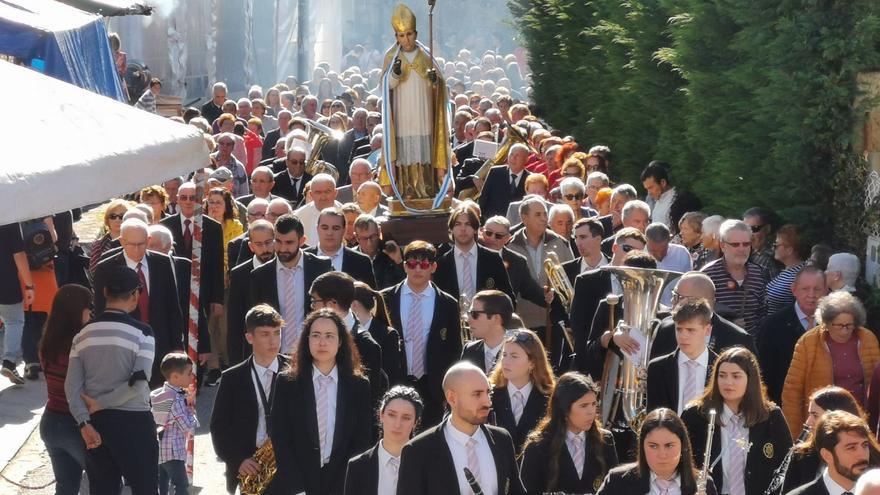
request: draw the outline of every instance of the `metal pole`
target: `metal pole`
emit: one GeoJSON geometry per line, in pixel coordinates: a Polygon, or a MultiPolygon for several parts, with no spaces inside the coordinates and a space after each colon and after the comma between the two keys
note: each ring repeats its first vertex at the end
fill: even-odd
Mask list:
{"type": "Polygon", "coordinates": [[[434,50],[433,23],[433,11],[437,0],[428,0],[429,10],[429,50],[431,55],[433,56],[434,50]]]}

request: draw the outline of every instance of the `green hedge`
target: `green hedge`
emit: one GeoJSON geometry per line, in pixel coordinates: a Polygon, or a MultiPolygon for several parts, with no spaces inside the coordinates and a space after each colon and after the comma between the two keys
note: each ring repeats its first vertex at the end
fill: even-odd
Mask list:
{"type": "Polygon", "coordinates": [[[696,192],[710,212],[738,216],[749,206],[769,206],[785,220],[803,225],[817,238],[862,250],[859,226],[864,212],[860,181],[866,167],[852,151],[853,130],[862,112],[852,106],[858,92],[856,74],[880,68],[880,4],[875,0],[833,1],[733,0],[507,0],[531,59],[535,101],[540,113],[552,126],[570,132],[583,144],[610,144],[615,156],[613,174],[617,180],[638,183],[638,173],[652,159],[671,161],[674,181],[696,192]]]}

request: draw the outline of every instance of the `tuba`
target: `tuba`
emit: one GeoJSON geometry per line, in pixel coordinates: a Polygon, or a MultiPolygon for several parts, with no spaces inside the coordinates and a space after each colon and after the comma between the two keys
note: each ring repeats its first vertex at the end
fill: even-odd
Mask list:
{"type": "MultiPolygon", "coordinates": [[[[557,253],[550,251],[543,263],[544,269],[551,287],[565,309],[566,313],[570,313],[574,295],[574,290],[559,260],[557,253]]],[[[568,344],[570,349],[574,350],[574,340],[572,332],[570,328],[563,326],[564,330],[564,336],[568,344]]]]}
{"type": "Polygon", "coordinates": [[[275,475],[277,470],[276,461],[271,439],[267,439],[254,454],[253,458],[260,466],[260,470],[258,474],[254,475],[243,475],[239,474],[238,478],[240,483],[240,493],[243,495],[262,495],[268,487],[275,475]]]}
{"type": "MultiPolygon", "coordinates": [[[[515,125],[511,125],[507,127],[505,138],[494,157],[487,159],[481,167],[475,172],[474,176],[484,181],[490,170],[494,166],[503,163],[507,160],[509,151],[512,145],[518,143],[525,144],[532,152],[536,152],[529,142],[527,137],[521,129],[515,125]]],[[[457,196],[460,200],[471,199],[475,200],[479,198],[481,192],[475,187],[463,189],[457,196]]]]}
{"type": "Polygon", "coordinates": [[[319,173],[325,173],[331,175],[335,181],[339,182],[339,173],[335,166],[328,162],[318,159],[324,147],[331,141],[337,141],[341,139],[342,135],[341,133],[310,119],[306,119],[309,125],[309,131],[308,142],[310,150],[305,165],[305,172],[313,176],[319,173]]]}
{"type": "Polygon", "coordinates": [[[611,272],[618,280],[623,289],[624,314],[621,321],[633,331],[638,331],[644,335],[644,344],[637,355],[638,362],[634,363],[632,359],[620,358],[615,352],[608,352],[606,359],[606,367],[609,371],[602,385],[602,422],[607,425],[616,418],[618,409],[622,409],[623,416],[633,429],[637,431],[646,408],[646,374],[655,328],[654,324],[656,311],[664,286],[682,274],[670,271],[621,266],[605,266],[600,269],[611,272]]]}

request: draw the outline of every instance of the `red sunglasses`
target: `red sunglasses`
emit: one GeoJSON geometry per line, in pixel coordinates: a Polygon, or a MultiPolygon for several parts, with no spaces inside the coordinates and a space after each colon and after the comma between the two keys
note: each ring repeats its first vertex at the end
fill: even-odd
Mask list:
{"type": "Polygon", "coordinates": [[[418,259],[410,259],[405,262],[407,267],[410,269],[415,269],[419,267],[423,270],[428,270],[433,262],[427,259],[416,260],[418,259]]]}

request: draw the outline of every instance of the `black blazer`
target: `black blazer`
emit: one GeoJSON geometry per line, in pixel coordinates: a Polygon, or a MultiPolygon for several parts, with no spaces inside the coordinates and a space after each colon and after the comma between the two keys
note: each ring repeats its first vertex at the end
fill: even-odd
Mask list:
{"type": "MultiPolygon", "coordinates": [[[[342,271],[348,274],[356,280],[366,283],[372,288],[376,289],[376,278],[373,269],[372,262],[368,256],[351,248],[341,246],[344,251],[342,261],[342,271]]],[[[313,246],[304,250],[314,255],[318,255],[318,246],[313,246]]]]}
{"type": "MultiPolygon", "coordinates": [[[[780,464],[792,445],[792,440],[780,407],[773,406],[768,419],[749,428],[749,441],[752,445],[747,454],[745,470],[745,495],[762,495],[771,482],[774,471],[780,464]]],[[[699,410],[697,405],[687,407],[680,416],[687,428],[690,437],[696,469],[702,469],[708,421],[699,410]]],[[[716,425],[713,437],[711,458],[713,463],[721,453],[721,426],[716,425]]],[[[712,479],[723,488],[723,461],[719,461],[711,472],[712,479]]]]}
{"type": "Polygon", "coordinates": [[[371,448],[349,460],[345,476],[344,495],[377,495],[378,491],[379,475],[379,455],[378,450],[380,447],[379,442],[371,448]]]}
{"type": "MultiPolygon", "coordinates": [[[[223,250],[223,238],[222,227],[214,220],[206,215],[202,215],[203,227],[202,255],[200,281],[200,307],[207,308],[212,303],[223,304],[224,295],[223,250]]],[[[183,232],[181,222],[180,213],[161,219],[160,224],[166,227],[171,231],[175,245],[175,256],[192,259],[192,251],[186,251],[183,242],[183,232]]],[[[200,353],[202,351],[200,342],[200,353]]]]}
{"type": "Polygon", "coordinates": [[[229,295],[225,313],[227,325],[227,347],[230,365],[242,362],[251,355],[252,349],[245,337],[245,315],[252,306],[250,302],[251,272],[253,268],[253,261],[250,259],[236,266],[231,270],[229,278],[229,295]]]}
{"type": "Polygon", "coordinates": [[[789,492],[787,492],[787,495],[829,495],[829,493],[822,477],[818,477],[812,481],[789,492]]]}
{"type": "MultiPolygon", "coordinates": [[[[280,312],[281,309],[279,299],[276,271],[277,258],[276,258],[251,271],[250,296],[250,304],[254,305],[262,303],[269,304],[280,312]]],[[[303,263],[304,274],[303,303],[303,316],[311,312],[311,299],[309,290],[313,282],[319,275],[333,270],[330,260],[325,257],[320,257],[303,251],[301,255],[304,256],[303,263]]]]}
{"type": "MultiPolygon", "coordinates": [[[[482,370],[488,375],[490,374],[492,370],[487,370],[485,363],[485,342],[481,339],[466,342],[462,350],[461,360],[470,362],[482,370]]],[[[496,360],[500,358],[500,350],[499,355],[496,360]]]]}
{"type": "MultiPolygon", "coordinates": [[[[210,424],[211,439],[217,456],[226,464],[226,472],[227,488],[230,493],[234,492],[238,482],[238,470],[242,461],[252,456],[256,450],[256,440],[260,399],[253,385],[252,358],[248,358],[223,372],[221,382],[218,388],[211,415],[210,424]]],[[[282,371],[289,360],[284,355],[278,355],[279,371],[282,371]]]]}
{"type": "Polygon", "coordinates": [[[599,344],[598,340],[602,333],[595,337],[590,334],[594,318],[600,303],[611,291],[611,273],[603,270],[591,270],[576,277],[574,287],[574,294],[570,318],[570,324],[574,337],[577,369],[586,374],[590,374],[596,380],[600,379],[604,362],[605,353],[599,344]]]}
{"type": "Polygon", "coordinates": [[[604,231],[604,238],[612,237],[615,232],[613,221],[613,215],[611,214],[601,216],[596,219],[601,223],[604,231]]]}
{"type": "Polygon", "coordinates": [[[795,309],[795,304],[791,304],[766,318],[759,329],[756,337],[759,362],[769,397],[775,402],[780,403],[783,386],[792,358],[795,345],[801,336],[806,332],[800,322],[795,309]]]}
{"type": "Polygon", "coordinates": [[[522,452],[522,448],[528,435],[537,425],[547,411],[547,406],[549,399],[549,395],[544,395],[533,386],[525,405],[519,423],[515,423],[510,397],[506,387],[494,388],[492,396],[492,412],[491,421],[494,425],[505,429],[511,435],[517,457],[522,452]]]}
{"type": "Polygon", "coordinates": [[[797,488],[810,483],[819,477],[820,469],[823,464],[820,457],[816,451],[812,449],[805,452],[795,452],[792,456],[787,473],[786,474],[781,493],[786,494],[797,488]]]}
{"type": "Polygon", "coordinates": [[[306,379],[300,380],[286,374],[278,375],[270,420],[270,434],[275,452],[278,469],[275,481],[285,494],[305,493],[342,495],[346,467],[349,459],[370,446],[372,409],[370,398],[370,385],[365,377],[340,375],[337,387],[335,428],[331,455],[328,463],[321,467],[315,392],[309,368],[305,374],[306,379]]]}
{"type": "MultiPolygon", "coordinates": [[[[440,419],[445,400],[442,388],[442,380],[448,368],[460,359],[462,347],[458,301],[435,286],[436,293],[435,304],[426,346],[425,379],[426,389],[422,391],[425,402],[425,412],[422,423],[426,425],[435,424],[440,419]]],[[[407,365],[405,345],[405,333],[400,312],[401,306],[401,288],[405,281],[381,291],[391,319],[391,326],[400,330],[400,361],[401,369],[397,372],[397,376],[406,377],[410,374],[407,365]]]]}
{"type": "Polygon", "coordinates": [[[572,457],[564,442],[557,457],[551,449],[550,441],[544,440],[528,445],[522,455],[521,472],[522,481],[529,495],[542,495],[549,492],[558,492],[584,494],[593,494],[598,490],[609,470],[619,464],[614,439],[612,433],[604,429],[600,431],[604,442],[601,455],[605,465],[604,472],[596,461],[593,452],[585,451],[582,475],[579,479],[572,457]],[[549,467],[554,464],[558,467],[558,478],[556,484],[551,487],[549,476],[549,467]]]}
{"type": "Polygon", "coordinates": [[[455,155],[457,159],[458,163],[462,164],[468,159],[473,157],[474,141],[471,141],[464,144],[459,145],[452,150],[455,155]]]}
{"type": "Polygon", "coordinates": [[[531,275],[526,257],[519,253],[505,246],[500,252],[503,262],[508,274],[514,296],[520,297],[542,307],[546,307],[543,289],[531,275]]]}
{"type": "Polygon", "coordinates": [[[377,289],[381,290],[397,284],[404,280],[406,276],[403,264],[397,264],[385,253],[380,251],[372,261],[373,269],[377,284],[377,289]]]}
{"type": "MultiPolygon", "coordinates": [[[[487,289],[495,289],[500,290],[508,295],[514,303],[516,301],[504,263],[498,252],[477,244],[476,275],[474,282],[476,292],[487,289]]],[[[456,266],[455,252],[453,248],[437,258],[437,268],[432,279],[440,289],[456,298],[460,297],[460,289],[458,285],[456,266]]],[[[473,293],[468,296],[473,297],[473,293]]]]}
{"type": "Polygon", "coordinates": [[[226,246],[229,272],[235,267],[247,260],[250,260],[254,254],[249,247],[249,237],[246,231],[245,233],[229,241],[226,246]]]}
{"type": "Polygon", "coordinates": [[[302,192],[305,183],[309,182],[313,177],[309,174],[304,172],[297,185],[297,190],[295,191],[291,182],[290,174],[288,170],[284,170],[275,176],[275,184],[272,190],[272,194],[286,199],[290,202],[292,207],[296,208],[302,202],[303,198],[302,192]]]}
{"type": "MultiPolygon", "coordinates": [[[[170,256],[154,251],[147,251],[145,255],[149,288],[149,323],[155,338],[155,354],[150,382],[151,389],[160,386],[165,381],[159,368],[163,357],[169,352],[176,350],[184,350],[183,331],[184,327],[177,290],[177,283],[170,256]]],[[[103,260],[96,266],[94,278],[95,296],[95,309],[98,313],[103,312],[106,307],[104,292],[110,272],[117,267],[126,265],[123,251],[103,260]]],[[[130,315],[140,320],[140,313],[135,309],[130,315]]]]}
{"type": "Polygon", "coordinates": [[[377,404],[388,387],[388,378],[384,370],[383,363],[382,348],[372,336],[368,330],[360,328],[359,323],[355,319],[355,324],[351,331],[353,339],[361,359],[361,363],[364,369],[364,373],[370,384],[372,404],[377,404]]]}
{"type": "MultiPolygon", "coordinates": [[[[582,258],[577,251],[573,240],[570,240],[570,243],[573,247],[575,258],[562,264],[563,269],[573,287],[574,287],[577,276],[581,274],[581,264],[582,258]]],[[[606,262],[610,263],[610,258],[603,256],[606,262]]]]}
{"type": "MultiPolygon", "coordinates": [[[[597,495],[639,495],[648,494],[650,490],[650,474],[647,473],[643,476],[639,474],[638,465],[635,463],[629,463],[612,469],[608,474],[597,492],[597,495]]],[[[717,495],[717,490],[710,476],[707,482],[706,491],[708,495],[717,495]]],[[[682,491],[682,495],[694,495],[697,490],[693,487],[682,491]]]]}
{"type": "Polygon", "coordinates": [[[468,157],[458,163],[460,164],[453,168],[456,197],[462,191],[474,187],[474,179],[477,173],[486,160],[474,157],[468,157]]]}
{"type": "Polygon", "coordinates": [[[400,375],[402,369],[405,368],[405,362],[401,365],[402,345],[402,341],[397,330],[390,326],[385,322],[378,318],[373,318],[370,323],[368,331],[374,340],[378,343],[381,348],[382,360],[382,365],[389,383],[389,384],[400,383],[404,377],[400,375]]]}
{"type": "Polygon", "coordinates": [[[261,156],[263,160],[268,159],[275,156],[275,146],[280,138],[281,136],[281,132],[280,128],[278,128],[266,133],[261,150],[261,156]]]}
{"type": "Polygon", "coordinates": [[[482,214],[482,218],[486,219],[496,215],[506,216],[508,206],[511,202],[521,200],[525,191],[524,187],[526,178],[531,174],[528,170],[523,170],[515,191],[511,192],[510,181],[510,168],[506,165],[499,165],[491,168],[485,180],[479,200],[479,204],[482,214]]]}
{"type": "MultiPolygon", "coordinates": [[[[677,350],[669,354],[651,360],[648,367],[647,392],[647,412],[660,407],[665,407],[678,411],[679,382],[678,357],[681,350],[677,350]]],[[[713,364],[718,355],[709,350],[708,357],[708,364],[705,378],[703,382],[704,386],[708,384],[713,364]]]]}
{"type": "MultiPolygon", "coordinates": [[[[447,495],[459,493],[458,481],[453,459],[445,438],[444,429],[448,420],[425,431],[406,444],[402,450],[397,492],[398,495],[447,495]]],[[[492,452],[498,479],[499,494],[523,495],[526,493],[521,481],[510,435],[504,429],[489,425],[482,425],[483,432],[488,440],[492,452]]]]}
{"type": "MultiPolygon", "coordinates": [[[[736,346],[743,346],[757,355],[753,338],[740,327],[714,312],[711,321],[712,327],[708,348],[714,353],[719,354],[728,348],[736,346]]],[[[663,319],[656,332],[651,348],[651,359],[673,352],[677,347],[675,336],[675,325],[671,316],[663,319]]]]}

